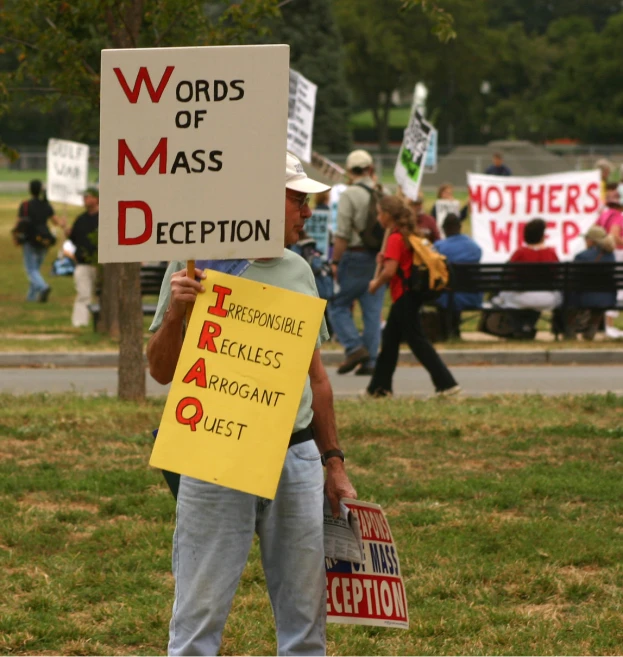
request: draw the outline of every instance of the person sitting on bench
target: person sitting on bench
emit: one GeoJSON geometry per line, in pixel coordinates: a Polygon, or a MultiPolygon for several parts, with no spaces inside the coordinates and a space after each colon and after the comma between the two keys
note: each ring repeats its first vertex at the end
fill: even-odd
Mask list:
{"type": "MultiPolygon", "coordinates": [[[[482,256],[482,249],[473,239],[466,235],[461,234],[462,220],[456,215],[451,213],[445,217],[442,228],[446,238],[434,243],[434,249],[446,257],[448,263],[479,263],[482,256]]],[[[462,311],[467,308],[478,308],[482,305],[483,294],[479,292],[458,292],[454,295],[452,310],[448,332],[451,337],[460,338],[460,316],[462,311]]],[[[443,293],[436,301],[436,305],[444,309],[448,308],[449,297],[448,293],[443,293]]]]}
{"type": "MultiPolygon", "coordinates": [[[[565,339],[575,339],[579,328],[585,340],[593,339],[604,317],[604,309],[611,308],[616,305],[616,290],[607,291],[579,292],[572,292],[567,300],[569,312],[565,326],[565,339]]],[[[582,262],[593,263],[597,262],[610,263],[615,263],[614,249],[615,244],[613,239],[602,226],[594,225],[585,234],[586,249],[577,254],[574,258],[574,262],[582,262]]]]}
{"type": "MultiPolygon", "coordinates": [[[[525,313],[514,313],[513,318],[516,328],[514,332],[515,337],[533,338],[536,333],[536,325],[542,310],[553,310],[562,303],[562,296],[559,291],[551,290],[532,290],[528,291],[502,291],[490,301],[494,307],[517,310],[525,310],[525,313]]],[[[514,263],[536,263],[559,262],[558,257],[554,248],[545,246],[545,240],[546,222],[541,218],[535,218],[527,223],[524,230],[524,245],[518,248],[512,255],[509,262],[514,263]]]]}

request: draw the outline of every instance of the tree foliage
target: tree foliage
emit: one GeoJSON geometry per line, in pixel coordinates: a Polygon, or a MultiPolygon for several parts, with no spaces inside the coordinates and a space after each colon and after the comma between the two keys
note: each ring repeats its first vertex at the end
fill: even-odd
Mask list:
{"type": "MultiPolygon", "coordinates": [[[[16,58],[16,66],[8,66],[2,74],[0,90],[5,92],[0,108],[6,111],[10,94],[20,92],[31,101],[36,97],[39,110],[50,112],[63,101],[71,114],[73,138],[97,143],[99,119],[100,59],[101,49],[203,45],[241,42],[249,30],[259,30],[264,17],[277,15],[276,0],[243,0],[235,5],[225,0],[206,3],[189,0],[5,0],[0,16],[2,28],[1,42],[4,53],[16,58]]],[[[102,300],[102,317],[105,331],[120,338],[119,361],[119,397],[126,399],[142,399],[145,395],[145,374],[143,361],[142,312],[138,263],[104,265],[102,300]]]]}
{"type": "Polygon", "coordinates": [[[332,0],[296,0],[282,7],[282,20],[272,22],[270,33],[265,41],[273,43],[288,43],[290,47],[290,66],[318,86],[314,124],[313,145],[315,150],[327,152],[342,152],[348,149],[350,145],[348,122],[350,113],[350,92],[346,80],[342,39],[332,12],[332,0]]]}

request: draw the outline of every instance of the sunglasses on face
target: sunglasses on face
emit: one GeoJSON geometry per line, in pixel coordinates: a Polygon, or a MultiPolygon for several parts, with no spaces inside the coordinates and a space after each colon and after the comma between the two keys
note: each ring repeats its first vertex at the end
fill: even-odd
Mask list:
{"type": "Polygon", "coordinates": [[[299,210],[303,209],[304,206],[308,205],[311,199],[311,195],[290,195],[286,194],[286,197],[298,204],[299,210]]]}

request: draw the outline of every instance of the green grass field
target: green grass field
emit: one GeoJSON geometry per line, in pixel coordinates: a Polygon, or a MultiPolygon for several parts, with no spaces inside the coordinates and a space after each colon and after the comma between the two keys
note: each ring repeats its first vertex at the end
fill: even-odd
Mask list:
{"type": "MultiPolygon", "coordinates": [[[[410,107],[405,107],[397,108],[395,107],[390,109],[389,118],[389,127],[394,128],[405,128],[408,124],[410,116],[410,107]]],[[[374,120],[371,110],[365,110],[352,115],[349,122],[350,128],[374,128],[374,120]]]]}
{"type": "MultiPolygon", "coordinates": [[[[361,499],[381,503],[388,515],[399,553],[407,590],[411,627],[408,631],[335,625],[328,626],[329,655],[450,655],[616,655],[623,651],[623,540],[620,520],[623,509],[623,397],[609,395],[554,398],[536,396],[430,401],[392,400],[337,403],[337,418],[348,467],[361,499]]],[[[173,588],[170,566],[171,539],[174,526],[174,504],[159,473],[147,467],[151,443],[150,430],[158,424],[164,401],[155,399],[139,405],[101,397],[52,396],[12,397],[0,397],[0,599],[0,653],[8,655],[142,655],[165,654],[173,588]]],[[[273,654],[277,647],[256,544],[241,582],[223,640],[222,654],[273,654]]]]}
{"type": "MultiPolygon", "coordinates": [[[[0,168],[0,182],[29,182],[30,180],[37,179],[44,181],[46,180],[47,173],[43,170],[21,170],[4,168],[0,168]]],[[[91,170],[89,174],[89,181],[93,182],[97,179],[98,173],[96,170],[91,170]]]]}

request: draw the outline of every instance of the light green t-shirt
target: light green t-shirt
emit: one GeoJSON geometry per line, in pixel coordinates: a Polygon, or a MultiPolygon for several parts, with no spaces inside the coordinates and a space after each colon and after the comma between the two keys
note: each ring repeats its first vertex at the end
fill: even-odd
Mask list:
{"type": "MultiPolygon", "coordinates": [[[[261,261],[254,261],[240,277],[312,296],[318,296],[317,290],[313,274],[309,265],[303,258],[288,249],[284,249],[284,257],[261,261]]],[[[170,296],[170,279],[172,274],[185,268],[186,264],[180,261],[173,261],[169,265],[165,274],[154,319],[150,327],[150,331],[155,332],[160,327],[165,312],[169,304],[170,296]]],[[[293,431],[298,431],[306,427],[311,423],[313,412],[311,407],[312,395],[309,376],[307,376],[293,431]]],[[[329,335],[323,318],[317,342],[316,348],[329,339],[329,335]]]]}

